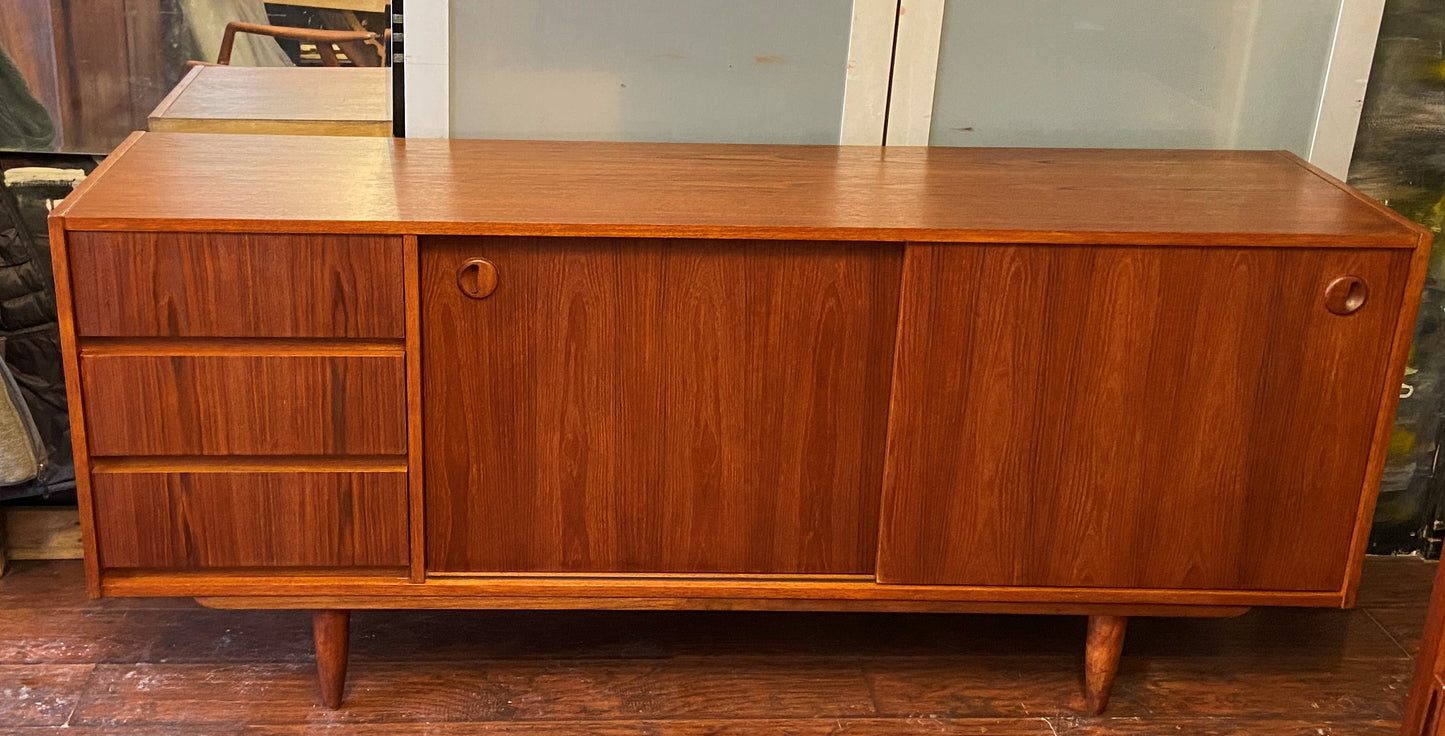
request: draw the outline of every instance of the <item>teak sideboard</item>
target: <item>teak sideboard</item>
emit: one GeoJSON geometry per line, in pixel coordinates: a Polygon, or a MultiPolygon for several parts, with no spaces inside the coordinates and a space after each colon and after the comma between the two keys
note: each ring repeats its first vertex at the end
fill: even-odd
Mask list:
{"type": "Polygon", "coordinates": [[[446,141],[147,133],[132,136],[50,216],[90,593],[97,596],[194,596],[207,606],[312,609],[323,700],[334,707],[342,698],[352,608],[678,608],[1056,613],[1089,616],[1084,707],[1104,708],[1129,616],[1234,616],[1253,606],[1351,606],[1429,254],[1429,233],[1287,153],[837,147],[446,141]]]}

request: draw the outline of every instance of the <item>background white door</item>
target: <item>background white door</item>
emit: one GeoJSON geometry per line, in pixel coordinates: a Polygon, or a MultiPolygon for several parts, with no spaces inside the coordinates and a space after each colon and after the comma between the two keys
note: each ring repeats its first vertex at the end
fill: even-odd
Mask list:
{"type": "Polygon", "coordinates": [[[411,136],[612,140],[939,145],[1092,146],[1289,149],[1342,177],[1347,170],[1384,1],[1378,0],[855,0],[408,0],[406,58],[407,130],[411,136]]]}
{"type": "Polygon", "coordinates": [[[801,143],[882,142],[896,0],[611,0],[604,2],[569,0],[414,0],[406,5],[408,91],[431,92],[415,109],[408,97],[408,133],[457,137],[590,140],[801,143]],[[414,71],[431,79],[413,85],[414,71]],[[448,76],[445,86],[434,83],[440,73],[448,76]],[[444,39],[436,29],[450,29],[444,39]]]}

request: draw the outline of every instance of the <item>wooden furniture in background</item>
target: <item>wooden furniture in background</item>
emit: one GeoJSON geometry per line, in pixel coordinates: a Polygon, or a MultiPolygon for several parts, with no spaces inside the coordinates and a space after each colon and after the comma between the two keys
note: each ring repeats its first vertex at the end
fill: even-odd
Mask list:
{"type": "Polygon", "coordinates": [[[392,136],[389,68],[323,68],[195,66],[150,114],[149,125],[151,131],[311,135],[392,136]]]}
{"type": "Polygon", "coordinates": [[[11,507],[0,509],[0,574],[5,569],[5,560],[55,560],[78,559],[82,558],[82,544],[80,523],[75,507],[35,507],[11,507]]]}
{"type": "Polygon", "coordinates": [[[0,7],[0,42],[12,57],[35,97],[46,109],[57,130],[53,151],[99,154],[109,153],[132,131],[145,126],[146,115],[185,74],[182,39],[189,31],[178,0],[5,0],[0,7]]]}
{"type": "Polygon", "coordinates": [[[1129,616],[1230,616],[1260,605],[1351,606],[1429,251],[1429,233],[1286,153],[677,145],[145,134],[132,138],[51,216],[92,595],[196,597],[208,606],[313,609],[325,702],[335,704],[343,691],[345,611],[357,608],[638,608],[1042,612],[1090,616],[1083,708],[1105,706],[1129,616]],[[336,174],[325,191],[287,175],[298,168],[336,174]]]}
{"type": "MultiPolygon", "coordinates": [[[[333,19],[354,31],[366,30],[365,23],[357,13],[389,14],[383,16],[382,24],[388,27],[391,3],[387,0],[271,0],[273,5],[311,8],[320,10],[323,23],[333,19]]],[[[346,41],[336,44],[357,66],[384,66],[391,29],[385,26],[381,36],[359,41],[346,41]],[[374,48],[375,54],[367,53],[366,47],[374,48]]]]}
{"type": "Polygon", "coordinates": [[[357,12],[371,12],[380,13],[387,12],[390,6],[390,0],[268,0],[271,4],[317,8],[357,12]]]}
{"type": "Polygon", "coordinates": [[[1441,566],[1435,576],[1423,633],[1419,646],[1414,677],[1406,704],[1401,732],[1402,736],[1445,736],[1445,566],[1441,566]]]}
{"type": "Polygon", "coordinates": [[[216,63],[220,65],[229,65],[236,34],[243,33],[313,44],[325,67],[340,67],[341,63],[336,48],[340,46],[354,66],[380,67],[385,48],[378,43],[378,33],[361,30],[334,30],[260,24],[237,21],[233,21],[226,24],[216,63]],[[356,50],[364,50],[363,54],[356,54],[356,50]],[[363,46],[368,43],[376,46],[363,46]]]}

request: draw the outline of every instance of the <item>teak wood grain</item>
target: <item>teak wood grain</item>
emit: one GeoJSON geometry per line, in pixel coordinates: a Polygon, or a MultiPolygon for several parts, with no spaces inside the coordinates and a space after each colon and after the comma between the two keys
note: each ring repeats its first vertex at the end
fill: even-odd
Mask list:
{"type": "Polygon", "coordinates": [[[1339,590],[1343,585],[1379,404],[1384,374],[1412,254],[1378,250],[1046,247],[962,247],[910,245],[906,259],[878,571],[880,582],[991,585],[1339,590]],[[1359,276],[1371,294],[1361,311],[1341,317],[1325,309],[1325,287],[1341,275],[1359,276]]]}
{"type": "Polygon", "coordinates": [[[425,487],[422,400],[423,393],[421,303],[419,245],[417,236],[406,236],[404,240],[403,259],[406,283],[405,294],[406,337],[405,341],[408,451],[407,455],[410,545],[409,575],[412,582],[421,584],[426,578],[425,487]]]}
{"type": "MultiPolygon", "coordinates": [[[[1394,378],[1404,376],[1413,351],[1411,344],[1423,295],[1423,288],[1430,270],[1432,234],[1421,227],[1416,247],[1412,254],[1403,300],[1396,317],[1393,339],[1385,369],[1387,380],[1381,391],[1380,408],[1376,416],[1372,444],[1365,469],[1364,492],[1360,498],[1354,535],[1346,566],[1343,606],[1348,608],[1354,605],[1361,578],[1377,500],[1388,456],[1400,394],[1400,386],[1394,378]]],[[[1344,183],[1331,179],[1338,186],[1349,189],[1344,183]]],[[[1361,192],[1350,190],[1354,195],[1365,198],[1361,192]]]]}
{"type": "MultiPolygon", "coordinates": [[[[1294,157],[1277,152],[936,149],[336,139],[136,134],[52,213],[60,310],[92,591],[109,595],[204,596],[211,605],[310,606],[337,621],[350,606],[995,610],[1095,616],[1086,704],[1106,701],[1127,615],[1230,615],[1249,605],[1348,606],[1352,601],[1429,250],[1429,233],[1294,157]],[[293,172],[328,171],[326,188],[293,172]]],[[[332,637],[320,642],[329,702],[339,698],[344,657],[332,637]]]]}
{"type": "MultiPolygon", "coordinates": [[[[87,594],[93,598],[101,597],[101,578],[94,525],[95,519],[90,483],[88,444],[85,428],[85,410],[79,370],[67,243],[68,234],[59,218],[51,218],[47,221],[56,294],[57,328],[61,349],[75,474],[77,503],[82,531],[87,594]]],[[[111,159],[107,159],[96,171],[106,167],[111,159]]]]}
{"type": "Polygon", "coordinates": [[[70,197],[58,210],[70,229],[355,233],[677,237],[805,240],[1269,245],[1414,247],[1420,229],[1374,202],[1364,201],[1282,152],[923,148],[334,138],[141,133],[95,185],[70,197]],[[327,172],[326,192],[296,171],[327,172]]]}
{"type": "Polygon", "coordinates": [[[522,597],[491,595],[470,597],[458,596],[374,595],[370,596],[274,596],[195,598],[200,605],[217,609],[325,609],[340,606],[355,610],[630,610],[665,611],[697,610],[720,611],[796,611],[948,613],[1086,616],[1097,614],[1178,618],[1230,618],[1242,615],[1252,609],[1245,607],[1158,605],[974,602],[905,600],[866,600],[759,598],[674,598],[655,596],[617,598],[548,596],[522,597]]]}
{"type": "Polygon", "coordinates": [[[327,455],[332,454],[403,455],[407,452],[403,358],[399,356],[227,355],[99,355],[79,357],[82,388],[90,412],[87,423],[89,455],[327,455]]]}
{"type": "Polygon", "coordinates": [[[870,244],[775,243],[484,238],[423,238],[421,249],[428,568],[437,571],[540,571],[866,573],[872,569],[902,248],[870,244]],[[498,268],[497,291],[485,299],[468,298],[457,286],[457,270],[472,257],[485,257],[498,268]]]}
{"type": "Polygon", "coordinates": [[[352,567],[403,566],[407,559],[406,494],[404,472],[248,472],[240,473],[97,473],[92,482],[99,524],[97,530],[101,563],[106,568],[200,569],[234,567],[352,567]]]}
{"type": "MultiPolygon", "coordinates": [[[[635,599],[742,600],[809,602],[890,602],[907,611],[910,603],[984,603],[1073,606],[1075,611],[1088,607],[1089,613],[1127,615],[1140,606],[1204,607],[1220,610],[1251,606],[1340,606],[1341,592],[1118,588],[1074,588],[879,584],[870,576],[815,577],[794,575],[755,577],[731,575],[706,577],[672,574],[622,576],[589,574],[431,575],[419,586],[396,574],[377,575],[371,570],[359,568],[353,570],[281,571],[208,571],[193,573],[165,571],[111,571],[101,585],[107,595],[128,596],[252,597],[383,596],[467,600],[483,609],[491,598],[635,599]]],[[[327,607],[339,607],[340,602],[333,599],[327,607]]]]}
{"type": "Polygon", "coordinates": [[[318,610],[313,613],[313,638],[322,702],[329,708],[341,708],[344,692],[348,659],[350,632],[350,610],[318,610]]]}
{"type": "Polygon", "coordinates": [[[403,286],[401,238],[372,236],[254,235],[191,233],[75,233],[68,235],[67,246],[74,273],[73,293],[77,333],[83,336],[269,337],[399,338],[403,337],[403,286]]]}

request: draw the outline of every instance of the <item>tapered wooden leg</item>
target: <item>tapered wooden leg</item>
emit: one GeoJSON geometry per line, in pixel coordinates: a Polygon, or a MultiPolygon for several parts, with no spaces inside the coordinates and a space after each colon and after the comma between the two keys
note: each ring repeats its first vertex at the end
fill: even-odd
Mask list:
{"type": "Polygon", "coordinates": [[[1098,714],[1103,712],[1107,704],[1119,664],[1126,629],[1127,617],[1096,615],[1089,617],[1085,661],[1085,706],[1091,713],[1098,714]]]}
{"type": "Polygon", "coordinates": [[[318,675],[323,702],[327,707],[335,709],[341,706],[345,684],[349,649],[349,628],[350,610],[319,610],[313,612],[313,633],[318,675]]]}

